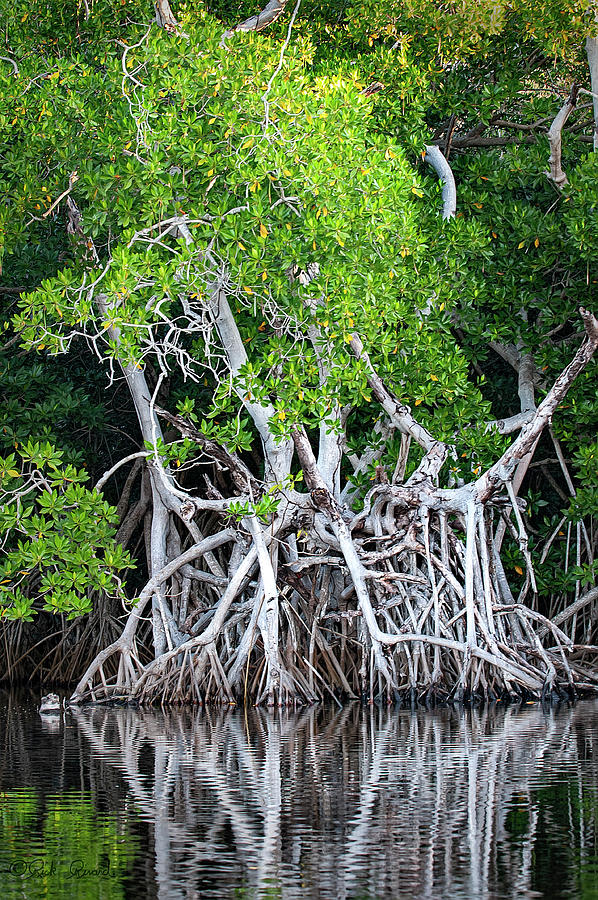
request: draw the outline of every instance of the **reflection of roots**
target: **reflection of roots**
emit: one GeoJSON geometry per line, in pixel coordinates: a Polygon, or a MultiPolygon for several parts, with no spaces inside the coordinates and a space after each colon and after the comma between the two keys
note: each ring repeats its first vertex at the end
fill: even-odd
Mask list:
{"type": "MultiPolygon", "coordinates": [[[[532,860],[554,849],[564,861],[575,858],[575,864],[562,866],[563,883],[573,896],[580,862],[591,870],[594,857],[595,795],[598,784],[598,758],[593,752],[598,721],[593,706],[563,706],[556,715],[544,709],[492,706],[463,713],[447,709],[432,716],[422,712],[393,714],[382,708],[365,716],[355,703],[335,712],[312,708],[293,714],[248,710],[245,715],[225,715],[209,709],[196,716],[184,710],[75,710],[73,716],[79,734],[88,748],[94,779],[101,784],[107,766],[112,767],[155,834],[156,866],[185,879],[185,886],[201,885],[200,873],[213,871],[216,860],[228,866],[250,896],[273,894],[273,879],[284,875],[285,893],[291,896],[365,896],[364,885],[370,886],[371,896],[430,897],[459,896],[532,896],[539,887],[532,860]],[[516,832],[512,831],[514,810],[517,814],[516,832]],[[554,822],[550,832],[542,822],[554,822]]],[[[28,748],[12,749],[17,765],[28,748]]]]}

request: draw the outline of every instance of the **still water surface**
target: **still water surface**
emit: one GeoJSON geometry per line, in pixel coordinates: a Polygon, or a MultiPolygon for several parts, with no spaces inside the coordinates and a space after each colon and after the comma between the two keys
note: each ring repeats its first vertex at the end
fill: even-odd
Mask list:
{"type": "Polygon", "coordinates": [[[254,711],[175,711],[87,708],[55,718],[40,718],[31,699],[0,695],[0,898],[52,898],[161,898],[312,898],[336,900],[387,898],[598,898],[598,701],[544,711],[539,706],[473,711],[370,710],[354,705],[341,710],[318,708],[298,713],[254,711]]]}

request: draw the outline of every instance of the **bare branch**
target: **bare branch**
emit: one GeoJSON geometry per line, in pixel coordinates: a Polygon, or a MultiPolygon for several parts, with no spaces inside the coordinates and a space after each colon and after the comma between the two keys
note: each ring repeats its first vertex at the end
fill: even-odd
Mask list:
{"type": "Polygon", "coordinates": [[[367,353],[364,349],[361,340],[357,334],[353,334],[349,346],[354,355],[365,363],[368,383],[374,395],[389,417],[391,421],[400,432],[413,438],[426,452],[418,471],[422,476],[431,477],[439,472],[448,454],[448,448],[441,442],[436,440],[430,432],[416,421],[408,407],[403,404],[391,393],[375,370],[367,353]]]}
{"type": "Polygon", "coordinates": [[[285,54],[290,42],[294,22],[300,8],[301,0],[297,0],[289,23],[286,37],[280,51],[278,64],[269,80],[265,91],[262,98],[264,104],[265,118],[265,129],[269,124],[269,96],[275,79],[282,69],[285,54]]]}
{"type": "Polygon", "coordinates": [[[590,73],[594,117],[593,128],[593,147],[594,151],[598,150],[598,37],[588,37],[586,41],[586,52],[590,73]]]}
{"type": "Polygon", "coordinates": [[[484,502],[504,483],[511,478],[513,472],[520,460],[530,452],[546,425],[550,424],[555,411],[566,395],[576,377],[585,367],[592,357],[598,345],[598,322],[592,313],[582,308],[580,312],[584,322],[586,336],[574,358],[557,379],[545,398],[539,406],[532,420],[522,430],[518,437],[498,461],[475,482],[475,491],[479,500],[484,502]]]}
{"type": "Polygon", "coordinates": [[[529,423],[533,417],[533,411],[529,410],[506,418],[487,422],[485,428],[486,431],[496,430],[500,434],[510,434],[520,429],[525,425],[529,423]]]}
{"type": "Polygon", "coordinates": [[[247,32],[252,31],[260,31],[277,20],[284,11],[287,4],[288,0],[269,0],[264,9],[230,29],[224,32],[220,44],[221,48],[226,46],[226,40],[230,37],[237,31],[247,32]]]}
{"type": "Polygon", "coordinates": [[[229,469],[236,487],[244,493],[249,486],[255,495],[259,495],[261,491],[261,486],[241,459],[204,435],[181,415],[174,415],[156,406],[155,410],[157,414],[174,426],[182,435],[198,443],[207,454],[215,461],[229,469]]]}
{"type": "Polygon", "coordinates": [[[571,89],[570,94],[566,101],[558,112],[551,125],[547,135],[551,151],[549,159],[549,171],[548,176],[559,190],[569,182],[561,164],[562,146],[562,131],[564,126],[576,105],[579,86],[574,82],[571,89]]]}
{"type": "Polygon", "coordinates": [[[94,486],[94,490],[100,492],[111,476],[120,468],[127,463],[137,459],[146,458],[150,455],[150,451],[138,451],[127,456],[121,459],[103,474],[94,486]]]}
{"type": "Polygon", "coordinates": [[[233,529],[225,529],[217,534],[209,536],[191,547],[157,571],[147,583],[141,592],[133,610],[121,635],[115,642],[103,650],[95,659],[81,678],[71,698],[71,702],[76,704],[81,701],[94,674],[111,655],[130,646],[141,618],[146,607],[159,586],[165,583],[172,575],[183,567],[205,555],[223,544],[235,540],[235,533],[233,529]]]}
{"type": "Polygon", "coordinates": [[[27,291],[29,289],[25,286],[20,286],[16,287],[4,286],[0,285],[0,293],[8,295],[19,295],[27,291]]]}
{"type": "Polygon", "coordinates": [[[365,88],[360,92],[366,96],[370,96],[384,89],[385,85],[377,81],[373,81],[365,88]]]}
{"type": "Polygon", "coordinates": [[[14,72],[17,76],[19,73],[19,69],[17,64],[13,59],[8,57],[0,56],[0,60],[3,61],[7,62],[12,65],[14,69],[14,72]]]}
{"type": "Polygon", "coordinates": [[[68,188],[59,195],[59,196],[52,204],[43,214],[41,217],[43,219],[47,217],[66,196],[70,194],[74,185],[78,179],[77,171],[76,170],[69,176],[69,184],[68,188]]]}
{"type": "Polygon", "coordinates": [[[163,28],[167,31],[173,31],[177,28],[178,23],[173,13],[168,0],[155,0],[154,7],[158,26],[163,28]]]}
{"type": "Polygon", "coordinates": [[[318,468],[316,460],[304,429],[297,428],[293,430],[293,439],[297,453],[314,506],[326,515],[341,549],[352,578],[360,609],[368,628],[379,671],[385,675],[389,684],[394,684],[394,678],[380,644],[380,638],[384,639],[377,623],[367,587],[365,569],[358,555],[348,527],[342,515],[342,510],[327,487],[318,468]]]}
{"type": "MultiPolygon", "coordinates": [[[[554,617],[550,622],[552,626],[558,626],[568,621],[586,606],[596,603],[598,600],[598,587],[592,587],[572,604],[554,617]]],[[[538,636],[542,636],[544,632],[540,631],[538,636]]]]}
{"type": "Polygon", "coordinates": [[[424,161],[433,167],[440,179],[442,186],[443,212],[443,219],[449,219],[455,216],[457,201],[456,186],[454,177],[450,166],[446,159],[438,147],[430,145],[426,145],[425,150],[424,161]]]}

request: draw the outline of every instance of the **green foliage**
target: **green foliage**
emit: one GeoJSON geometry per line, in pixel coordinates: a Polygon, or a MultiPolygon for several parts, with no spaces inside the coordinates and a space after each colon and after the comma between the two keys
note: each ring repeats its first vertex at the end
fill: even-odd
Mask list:
{"type": "Polygon", "coordinates": [[[117,521],[114,509],[96,492],[84,488],[87,474],[63,462],[63,453],[48,443],[28,441],[14,452],[0,459],[0,531],[4,536],[4,558],[0,566],[0,616],[6,619],[24,618],[29,622],[40,608],[51,613],[65,613],[70,619],[90,611],[93,590],[122,597],[122,585],[119,575],[132,566],[130,556],[114,539],[117,521]]]}
{"type": "Polygon", "coordinates": [[[352,31],[360,32],[370,45],[385,38],[401,37],[422,47],[431,47],[446,61],[473,53],[480,57],[486,54],[494,38],[506,34],[533,42],[546,53],[562,55],[579,52],[579,46],[588,33],[595,33],[596,27],[591,6],[583,0],[542,0],[538,3],[527,0],[467,0],[461,3],[436,3],[432,0],[408,0],[400,3],[395,0],[368,1],[352,7],[347,17],[352,31]]]}
{"type": "MultiPolygon", "coordinates": [[[[194,239],[200,247],[211,241],[215,253],[226,260],[239,325],[251,355],[240,376],[247,391],[258,401],[275,394],[279,431],[295,420],[314,426],[329,413],[333,402],[370,402],[359,366],[348,366],[345,345],[354,329],[377,343],[388,376],[408,399],[435,409],[470,395],[470,412],[481,402],[468,383],[466,362],[451,338],[449,311],[457,295],[450,282],[438,291],[442,257],[450,254],[456,267],[463,254],[483,253],[487,239],[465,222],[451,223],[440,235],[437,216],[438,190],[436,182],[413,171],[400,147],[368,128],[371,106],[355,76],[309,76],[306,69],[314,50],[301,38],[287,50],[285,78],[274,82],[266,128],[262,95],[276,58],[262,38],[247,37],[232,55],[217,48],[218,28],[200,17],[199,22],[183,24],[191,36],[183,49],[187,66],[172,67],[173,38],[156,30],[127,59],[143,82],[142,103],[146,124],[140,126],[122,93],[120,59],[106,56],[101,78],[83,68],[55,79],[54,94],[63,92],[65,113],[60,120],[61,145],[69,143],[68,171],[78,170],[76,192],[88,230],[105,262],[101,285],[111,314],[102,318],[81,290],[77,260],[29,295],[14,323],[27,345],[58,353],[68,344],[75,329],[90,332],[119,328],[122,363],[140,365],[164,318],[180,315],[180,291],[200,301],[205,287],[192,252],[181,249],[176,259],[161,245],[134,241],[130,225],[151,227],[156,220],[184,212],[194,223],[194,239]],[[333,358],[325,391],[321,388],[315,355],[306,343],[305,328],[311,322],[321,329],[323,349],[333,358]],[[290,267],[305,268],[317,260],[322,275],[307,286],[288,283],[290,267]],[[263,311],[269,304],[288,320],[287,333],[279,335],[263,311]],[[139,143],[140,128],[151,129],[151,153],[139,143]],[[184,281],[179,271],[186,258],[197,267],[184,281]],[[111,113],[100,126],[94,107],[108,105],[111,113]],[[80,81],[84,71],[91,91],[80,96],[80,81]],[[84,121],[94,118],[93,135],[84,121]],[[106,258],[108,234],[113,238],[106,258]]],[[[248,447],[243,425],[230,426],[235,414],[229,385],[220,383],[207,418],[228,417],[217,436],[233,446],[248,447]]],[[[68,173],[54,169],[55,187],[38,186],[30,197],[48,206],[68,173]]],[[[45,134],[36,127],[46,100],[41,95],[32,118],[48,157],[57,143],[55,126],[45,134]]],[[[190,350],[198,369],[211,350],[199,341],[190,350]]]]}
{"type": "Polygon", "coordinates": [[[117,900],[126,896],[127,890],[126,880],[131,870],[138,847],[138,841],[115,815],[96,812],[91,797],[78,793],[48,798],[43,809],[35,792],[31,790],[4,793],[0,813],[0,857],[3,873],[3,897],[10,898],[26,896],[31,899],[66,896],[83,899],[99,897],[117,900]]]}

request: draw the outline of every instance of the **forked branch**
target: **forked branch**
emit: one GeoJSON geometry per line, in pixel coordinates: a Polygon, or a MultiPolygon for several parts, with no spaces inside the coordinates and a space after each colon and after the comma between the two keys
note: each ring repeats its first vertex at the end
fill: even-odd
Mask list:
{"type": "Polygon", "coordinates": [[[582,308],[580,311],[584,324],[586,335],[574,358],[557,379],[545,398],[539,406],[531,421],[523,427],[520,434],[503,455],[492,467],[479,478],[475,485],[475,490],[478,500],[485,502],[503,484],[510,479],[518,462],[531,451],[544,428],[551,423],[554,413],[563,400],[578,374],[584,369],[594,354],[598,345],[598,321],[590,311],[582,308]]]}

